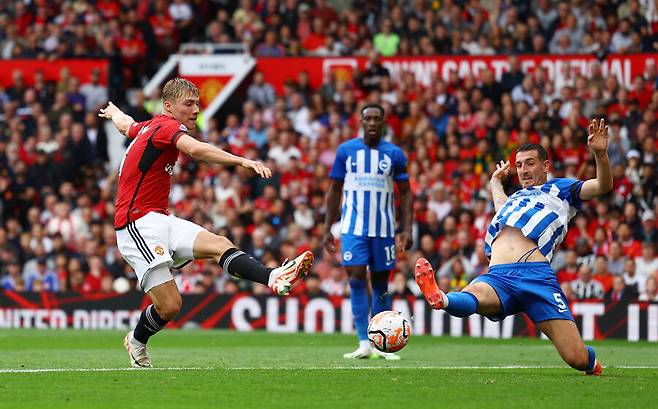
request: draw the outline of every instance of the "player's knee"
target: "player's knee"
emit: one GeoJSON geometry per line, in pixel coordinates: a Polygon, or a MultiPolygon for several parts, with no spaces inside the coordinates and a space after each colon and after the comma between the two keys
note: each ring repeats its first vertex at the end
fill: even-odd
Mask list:
{"type": "Polygon", "coordinates": [[[235,247],[235,246],[229,239],[224,236],[218,236],[217,241],[216,239],[217,253],[220,255],[227,251],[229,249],[235,247]]]}
{"type": "Polygon", "coordinates": [[[580,370],[584,370],[588,365],[589,360],[588,355],[586,351],[582,351],[575,349],[570,351],[563,354],[563,358],[567,364],[576,369],[580,370]]]}

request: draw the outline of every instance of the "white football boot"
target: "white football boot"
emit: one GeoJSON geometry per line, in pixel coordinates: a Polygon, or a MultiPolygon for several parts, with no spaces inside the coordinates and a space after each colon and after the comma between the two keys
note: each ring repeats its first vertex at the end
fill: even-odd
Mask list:
{"type": "Polygon", "coordinates": [[[363,359],[370,358],[372,354],[372,351],[370,347],[365,348],[359,347],[354,351],[350,353],[343,354],[343,358],[350,359],[363,359]]]}
{"type": "Polygon", "coordinates": [[[342,358],[351,359],[364,359],[372,357],[372,349],[368,340],[364,340],[359,342],[359,346],[354,352],[344,354],[342,358]]]}
{"type": "Polygon", "coordinates": [[[293,260],[286,259],[282,265],[272,270],[269,277],[268,285],[272,290],[275,293],[279,295],[288,295],[294,284],[307,275],[313,262],[314,258],[312,251],[305,251],[293,260]]]}
{"type": "Polygon", "coordinates": [[[131,366],[135,368],[150,368],[152,367],[150,355],[149,354],[146,345],[143,345],[134,339],[132,330],[124,337],[124,345],[128,353],[130,358],[131,366]]]}
{"type": "Polygon", "coordinates": [[[396,353],[390,353],[382,352],[374,348],[372,348],[373,354],[375,354],[371,357],[376,358],[374,357],[379,358],[379,357],[383,358],[387,360],[401,360],[400,356],[395,354],[396,353]]]}

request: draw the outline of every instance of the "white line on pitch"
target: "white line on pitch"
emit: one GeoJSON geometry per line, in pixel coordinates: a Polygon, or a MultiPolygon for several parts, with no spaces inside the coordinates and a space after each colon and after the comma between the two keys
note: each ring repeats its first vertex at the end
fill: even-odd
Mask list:
{"type": "MultiPolygon", "coordinates": [[[[146,368],[52,368],[30,369],[0,369],[0,374],[7,373],[42,373],[65,372],[118,372],[141,371],[203,371],[224,370],[228,371],[273,370],[310,370],[314,371],[321,370],[385,370],[389,369],[452,370],[503,370],[526,369],[557,369],[568,368],[567,366],[549,365],[512,365],[508,366],[433,366],[411,367],[383,366],[369,366],[363,367],[341,366],[309,367],[228,367],[224,368],[200,367],[168,367],[146,368]]],[[[658,366],[611,366],[610,369],[658,369],[658,366]]]]}
{"type": "Polygon", "coordinates": [[[216,368],[198,367],[160,367],[156,368],[50,368],[28,369],[0,369],[0,373],[37,373],[60,372],[104,372],[127,371],[152,371],[156,370],[165,371],[209,370],[213,370],[216,368]]]}

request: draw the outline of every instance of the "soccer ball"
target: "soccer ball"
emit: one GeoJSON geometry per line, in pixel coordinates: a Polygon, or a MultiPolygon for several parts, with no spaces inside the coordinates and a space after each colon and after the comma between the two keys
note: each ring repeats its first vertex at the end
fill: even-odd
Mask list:
{"type": "Polygon", "coordinates": [[[411,329],[408,320],[404,318],[400,312],[392,311],[383,311],[374,316],[371,320],[368,327],[368,339],[373,347],[382,352],[397,352],[407,345],[411,333],[411,329]]]}

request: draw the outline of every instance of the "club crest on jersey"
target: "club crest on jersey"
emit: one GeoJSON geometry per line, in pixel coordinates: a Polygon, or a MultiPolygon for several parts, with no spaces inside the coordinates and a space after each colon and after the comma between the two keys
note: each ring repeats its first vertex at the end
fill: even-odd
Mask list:
{"type": "Polygon", "coordinates": [[[180,125],[179,129],[184,132],[187,132],[188,130],[188,129],[184,124],[180,124],[180,125]]]}
{"type": "Polygon", "coordinates": [[[164,250],[162,246],[158,245],[157,245],[154,250],[155,252],[156,253],[161,256],[164,254],[164,250]]]}
{"type": "Polygon", "coordinates": [[[344,261],[349,261],[351,260],[353,256],[351,252],[350,251],[346,251],[343,256],[344,261]]]}
{"type": "Polygon", "coordinates": [[[174,165],[172,164],[167,164],[164,169],[166,173],[170,174],[168,175],[173,175],[174,169],[174,165]]]}
{"type": "Polygon", "coordinates": [[[382,173],[387,173],[391,168],[391,160],[386,154],[383,159],[379,162],[378,166],[380,171],[384,172],[382,173]]]}

